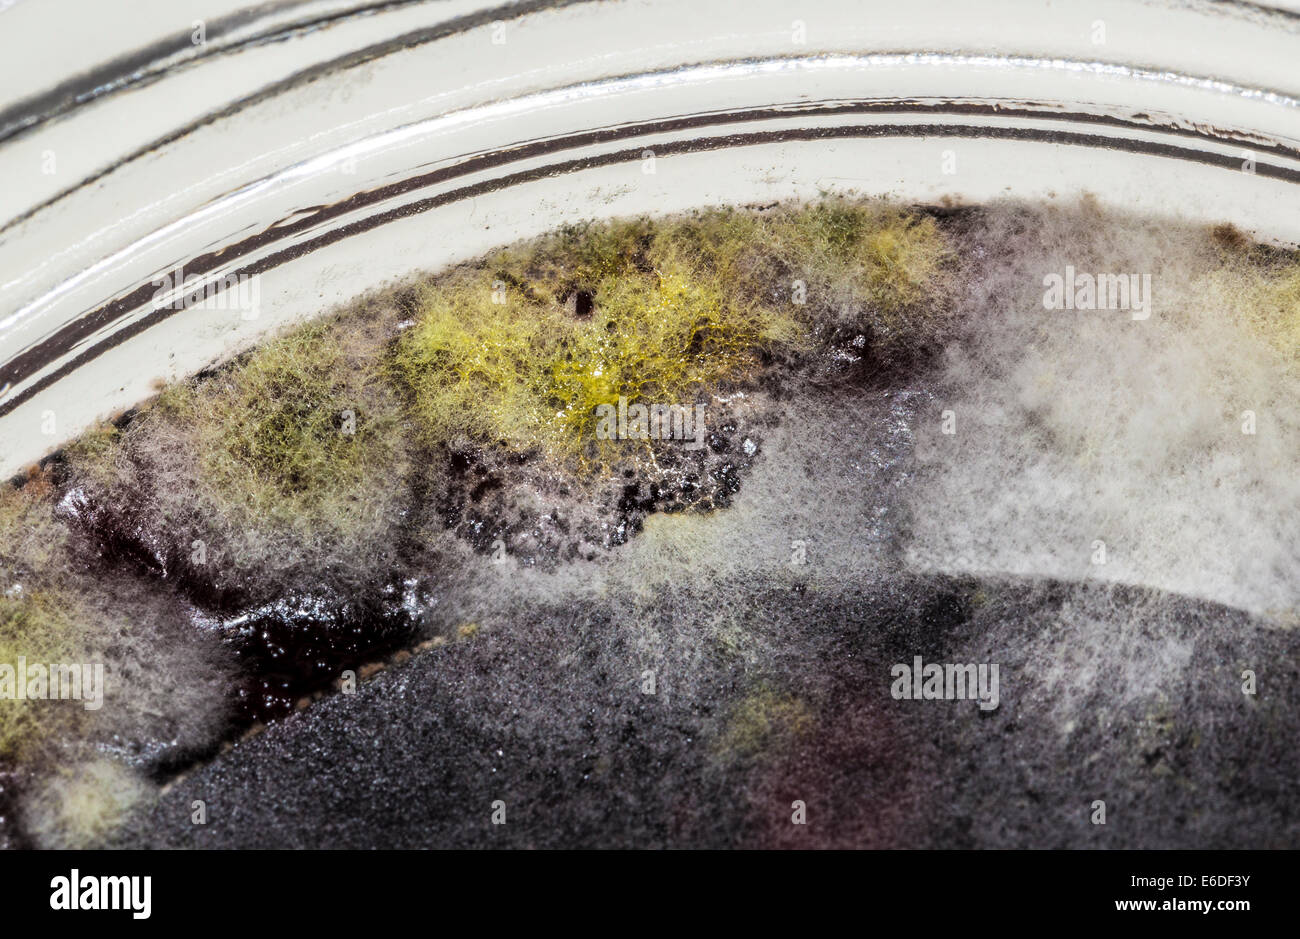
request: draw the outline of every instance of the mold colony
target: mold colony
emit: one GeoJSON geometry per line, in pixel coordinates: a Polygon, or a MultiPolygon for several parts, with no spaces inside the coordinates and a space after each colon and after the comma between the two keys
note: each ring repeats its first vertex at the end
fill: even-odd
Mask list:
{"type": "MultiPolygon", "coordinates": [[[[479,644],[480,624],[508,650],[513,621],[546,604],[627,605],[609,649],[654,644],[647,617],[670,583],[692,584],[673,629],[760,676],[717,684],[715,747],[724,763],[817,735],[815,679],[775,665],[800,660],[800,649],[775,651],[781,624],[746,624],[746,581],[789,597],[841,597],[864,577],[1029,574],[1151,584],[1282,618],[1294,615],[1296,485],[1285,473],[1294,445],[1299,266],[1291,255],[1253,245],[1236,233],[1105,214],[1094,206],[911,210],[879,201],[829,200],[810,204],[575,227],[331,312],[222,367],[175,386],[51,460],[0,502],[0,653],[108,665],[106,706],[92,715],[71,701],[4,711],[0,754],[24,824],[8,835],[55,845],[103,838],[109,817],[150,792],[138,775],[164,780],[252,721],[281,716],[344,672],[429,636],[479,644]],[[1151,321],[1042,310],[1042,276],[1072,264],[1080,270],[1152,274],[1151,321]],[[703,407],[709,434],[700,450],[671,439],[613,439],[596,431],[601,408],[621,402],[703,407]],[[60,768],[79,761],[121,779],[97,798],[59,783],[60,768]],[[1220,541],[1187,550],[1180,535],[1191,504],[1220,541]],[[1075,561],[1098,538],[1109,543],[1115,564],[1100,570],[1075,561]],[[1243,442],[1234,415],[1250,406],[1268,433],[1243,442]],[[791,541],[812,542],[810,567],[790,566],[791,541]],[[957,434],[942,433],[943,410],[955,414],[957,434]]],[[[971,585],[922,581],[968,607],[971,585]]],[[[431,648],[449,664],[475,656],[431,648]]],[[[1109,654],[1084,628],[1083,649],[1109,654]]],[[[1062,701],[1086,691],[1065,678],[1062,701]]],[[[835,708],[859,713],[839,689],[835,708]]],[[[1186,661],[1170,648],[1162,668],[1186,661]]]]}

